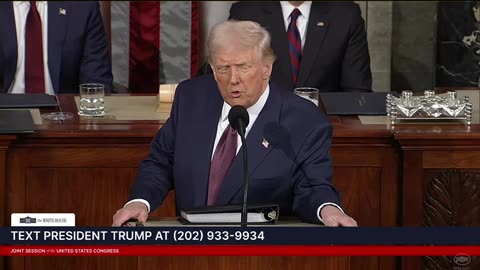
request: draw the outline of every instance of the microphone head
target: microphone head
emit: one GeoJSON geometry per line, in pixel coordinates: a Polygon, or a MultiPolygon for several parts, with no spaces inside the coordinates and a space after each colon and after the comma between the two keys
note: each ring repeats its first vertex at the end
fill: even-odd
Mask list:
{"type": "Polygon", "coordinates": [[[230,110],[228,115],[228,119],[231,127],[241,134],[245,134],[245,130],[249,123],[249,116],[247,111],[246,108],[240,105],[234,105],[230,110]]]}

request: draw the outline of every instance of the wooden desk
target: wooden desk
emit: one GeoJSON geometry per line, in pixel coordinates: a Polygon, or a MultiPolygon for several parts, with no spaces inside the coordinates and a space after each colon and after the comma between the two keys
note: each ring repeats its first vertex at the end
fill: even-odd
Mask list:
{"type": "MultiPolygon", "coordinates": [[[[458,225],[466,223],[478,226],[480,217],[479,183],[480,153],[480,126],[473,125],[469,132],[462,131],[463,125],[436,126],[406,125],[398,127],[394,131],[385,125],[362,125],[357,117],[330,117],[334,127],[332,154],[334,162],[334,183],[341,193],[345,210],[363,226],[439,225],[441,221],[448,225],[458,225]],[[437,198],[455,205],[451,210],[461,218],[430,218],[429,223],[423,222],[441,207],[431,208],[431,202],[437,198]],[[438,193],[432,183],[445,183],[438,193]],[[440,179],[444,172],[454,173],[440,179]],[[452,195],[447,199],[443,199],[446,194],[452,195]]],[[[62,123],[43,123],[38,133],[20,137],[4,136],[0,138],[0,174],[0,180],[8,194],[0,203],[1,225],[8,225],[11,212],[74,212],[78,226],[111,226],[113,213],[125,203],[135,176],[139,162],[147,156],[151,139],[162,125],[162,121],[80,121],[72,95],[60,96],[63,110],[75,113],[73,120],[62,123]]],[[[118,258],[100,257],[29,257],[25,258],[8,258],[5,269],[156,269],[160,266],[164,269],[189,269],[198,268],[213,269],[238,268],[261,269],[267,265],[273,269],[318,269],[320,265],[328,269],[399,269],[398,259],[388,257],[340,257],[330,258],[308,257],[230,257],[207,258],[203,257],[173,258],[161,257],[122,257],[118,258]]],[[[162,207],[151,216],[175,216],[174,196],[172,192],[162,207]]],[[[403,269],[421,269],[426,262],[411,258],[404,261],[403,269]]]]}
{"type": "MultiPolygon", "coordinates": [[[[403,226],[480,226],[480,125],[476,124],[468,128],[463,125],[435,125],[423,126],[413,125],[399,129],[395,134],[395,139],[400,145],[403,157],[402,162],[403,172],[402,191],[402,209],[401,213],[403,226]]],[[[423,258],[406,258],[402,260],[402,269],[454,269],[459,266],[450,261],[448,257],[427,257],[423,258]]],[[[474,269],[480,269],[480,259],[473,257],[467,268],[474,269]]]]}
{"type": "MultiPolygon", "coordinates": [[[[7,180],[7,155],[8,147],[12,141],[16,139],[16,136],[12,135],[0,135],[0,194],[2,194],[2,197],[0,201],[0,226],[6,226],[7,222],[6,219],[7,215],[6,206],[6,198],[5,194],[7,194],[6,186],[7,180]]],[[[5,262],[4,258],[0,258],[0,270],[5,269],[5,262]]]]}

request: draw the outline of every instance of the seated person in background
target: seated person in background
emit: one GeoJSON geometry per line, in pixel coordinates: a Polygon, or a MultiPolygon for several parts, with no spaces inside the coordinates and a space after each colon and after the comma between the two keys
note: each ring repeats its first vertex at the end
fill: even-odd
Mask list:
{"type": "Polygon", "coordinates": [[[106,35],[98,2],[50,1],[8,1],[0,3],[0,93],[45,93],[49,94],[70,93],[78,93],[80,83],[101,83],[105,85],[106,91],[111,91],[113,79],[106,35]]]}
{"type": "MultiPolygon", "coordinates": [[[[277,61],[273,64],[272,81],[292,91],[296,87],[316,87],[322,92],[361,91],[371,91],[372,85],[372,78],[366,32],[364,23],[359,6],[352,2],[314,2],[310,1],[250,2],[241,1],[232,4],[229,19],[244,20],[249,20],[257,22],[267,29],[272,37],[272,47],[277,57],[277,61]]],[[[199,70],[199,75],[212,72],[207,65],[199,70]]]]}
{"type": "Polygon", "coordinates": [[[231,106],[240,105],[247,108],[250,120],[246,130],[250,165],[249,204],[275,203],[279,205],[281,216],[296,216],[305,222],[320,223],[330,226],[357,226],[356,222],[341,209],[339,195],[331,183],[333,169],[330,154],[332,128],[327,119],[314,104],[269,82],[275,55],[271,49],[269,33],[257,23],[249,21],[227,21],[216,25],[212,30],[207,42],[210,64],[213,70],[213,75],[199,77],[180,83],[177,88],[170,117],[153,140],[149,156],[141,163],[128,203],[113,216],[113,226],[120,226],[132,217],[144,223],[150,211],[156,209],[163,201],[171,189],[175,188],[177,216],[184,209],[214,205],[218,206],[240,204],[243,200],[243,155],[240,137],[234,129],[230,127],[227,117],[231,106]]]}

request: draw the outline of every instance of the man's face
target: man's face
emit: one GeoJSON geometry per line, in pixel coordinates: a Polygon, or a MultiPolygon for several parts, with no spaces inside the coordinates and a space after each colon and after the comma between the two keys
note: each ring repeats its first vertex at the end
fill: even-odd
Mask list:
{"type": "Polygon", "coordinates": [[[254,48],[247,50],[238,50],[233,48],[231,49],[223,49],[214,54],[212,58],[212,69],[223,99],[231,106],[240,105],[248,108],[257,102],[259,98],[263,93],[267,85],[272,69],[272,64],[265,64],[262,60],[259,52],[254,48]]]}

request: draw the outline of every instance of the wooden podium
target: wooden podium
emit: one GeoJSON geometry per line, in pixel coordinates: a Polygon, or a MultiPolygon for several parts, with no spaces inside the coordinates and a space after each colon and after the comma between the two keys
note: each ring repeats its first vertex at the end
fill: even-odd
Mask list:
{"type": "MultiPolygon", "coordinates": [[[[339,270],[348,269],[353,269],[350,264],[350,257],[340,256],[331,257],[309,256],[167,256],[163,257],[139,257],[139,265],[143,265],[137,269],[158,269],[160,265],[162,269],[195,269],[208,270],[225,269],[242,270],[247,269],[256,270],[273,269],[271,270],[288,269],[335,269],[339,270]]],[[[129,222],[128,226],[157,227],[182,227],[186,226],[190,227],[203,226],[201,225],[192,224],[186,225],[182,224],[174,218],[154,218],[144,223],[136,222],[129,222]]],[[[275,224],[265,225],[247,225],[251,227],[274,226],[286,226],[300,227],[322,226],[317,224],[303,223],[297,220],[278,220],[275,224]]],[[[240,225],[208,225],[209,227],[214,226],[220,227],[224,226],[235,227],[240,225]]]]}
{"type": "Polygon", "coordinates": [[[208,270],[243,270],[247,269],[252,270],[281,270],[286,269],[293,270],[297,269],[302,270],[306,269],[310,270],[327,269],[343,270],[344,269],[356,269],[355,266],[350,266],[350,262],[349,257],[312,257],[302,256],[298,257],[280,256],[276,257],[252,256],[222,256],[214,257],[210,256],[196,257],[183,257],[143,257],[139,258],[138,269],[152,270],[165,269],[185,269],[208,270]]]}

